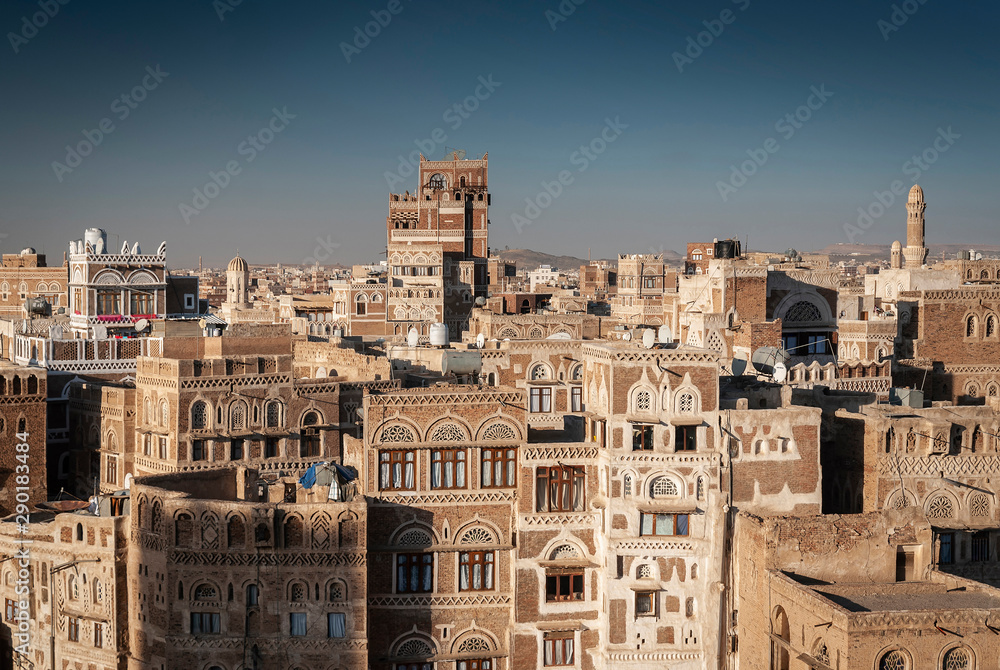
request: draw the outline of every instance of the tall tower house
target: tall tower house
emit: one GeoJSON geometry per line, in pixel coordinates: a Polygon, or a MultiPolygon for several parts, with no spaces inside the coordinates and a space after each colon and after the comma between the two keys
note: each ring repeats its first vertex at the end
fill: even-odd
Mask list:
{"type": "Polygon", "coordinates": [[[389,333],[405,334],[412,326],[425,333],[432,322],[445,322],[454,340],[468,327],[468,320],[476,298],[487,295],[488,219],[490,196],[488,189],[488,156],[478,159],[464,159],[458,151],[440,161],[420,160],[418,187],[414,193],[390,194],[387,222],[387,250],[389,270],[386,319],[390,322],[389,333]]]}

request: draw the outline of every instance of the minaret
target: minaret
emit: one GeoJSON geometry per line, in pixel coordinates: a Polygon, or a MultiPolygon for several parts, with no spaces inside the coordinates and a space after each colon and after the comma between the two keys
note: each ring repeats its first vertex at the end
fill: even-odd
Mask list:
{"type": "Polygon", "coordinates": [[[901,269],[903,264],[902,253],[902,245],[898,240],[893,242],[891,249],[891,269],[901,269]]]}
{"type": "Polygon", "coordinates": [[[227,270],[227,297],[226,302],[233,307],[246,308],[248,305],[248,293],[249,267],[245,260],[238,255],[229,264],[227,270]]]}
{"type": "Polygon", "coordinates": [[[926,208],[923,191],[919,185],[914,185],[910,190],[906,206],[907,212],[907,244],[903,252],[906,262],[906,269],[918,268],[924,265],[926,261],[928,250],[925,246],[925,225],[924,212],[926,208]]]}

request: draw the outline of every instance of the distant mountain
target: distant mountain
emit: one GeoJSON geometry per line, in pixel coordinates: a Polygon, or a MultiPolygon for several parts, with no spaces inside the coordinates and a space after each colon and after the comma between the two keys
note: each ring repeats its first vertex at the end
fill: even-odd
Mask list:
{"type": "MultiPolygon", "coordinates": [[[[542,265],[549,265],[562,270],[579,270],[580,266],[586,264],[588,260],[570,256],[549,254],[528,249],[493,249],[492,252],[505,260],[514,261],[519,269],[533,270],[542,265]]],[[[671,250],[663,250],[664,260],[669,265],[678,265],[684,258],[671,250]]],[[[603,260],[614,266],[617,264],[617,258],[612,259],[592,259],[596,260],[603,260]]]]}

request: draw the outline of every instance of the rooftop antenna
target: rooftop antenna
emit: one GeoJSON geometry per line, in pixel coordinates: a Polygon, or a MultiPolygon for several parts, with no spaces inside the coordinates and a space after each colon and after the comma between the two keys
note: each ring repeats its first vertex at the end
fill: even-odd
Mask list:
{"type": "Polygon", "coordinates": [[[455,161],[464,159],[467,154],[465,150],[461,149],[454,149],[446,146],[445,151],[445,160],[451,160],[455,161]],[[451,158],[448,156],[451,155],[451,158]]]}

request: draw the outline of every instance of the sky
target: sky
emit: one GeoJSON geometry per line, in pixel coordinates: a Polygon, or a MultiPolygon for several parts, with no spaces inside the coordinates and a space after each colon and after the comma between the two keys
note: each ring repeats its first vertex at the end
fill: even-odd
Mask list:
{"type": "Polygon", "coordinates": [[[458,148],[470,158],[490,154],[490,245],[598,258],[685,248],[687,242],[738,236],[756,249],[815,249],[838,243],[888,244],[905,236],[905,190],[918,181],[926,192],[927,243],[1000,244],[994,199],[1000,132],[1000,44],[996,39],[1000,13],[997,3],[948,3],[938,0],[809,2],[548,0],[492,2],[185,0],[158,3],[72,0],[8,0],[0,6],[0,245],[6,254],[31,246],[56,258],[90,226],[103,227],[115,248],[125,240],[151,252],[165,239],[169,266],[221,265],[238,252],[252,263],[364,263],[384,259],[388,194],[418,187],[409,158],[416,150],[435,160],[458,148]]]}

